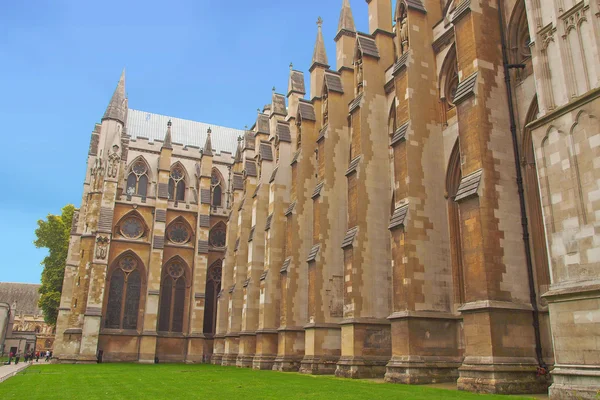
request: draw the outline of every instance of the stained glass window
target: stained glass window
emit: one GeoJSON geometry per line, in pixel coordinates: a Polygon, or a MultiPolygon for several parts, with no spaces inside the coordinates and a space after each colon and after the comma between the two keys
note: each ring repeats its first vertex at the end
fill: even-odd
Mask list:
{"type": "Polygon", "coordinates": [[[222,192],[221,185],[218,185],[213,188],[213,190],[212,203],[213,207],[220,207],[222,204],[222,192]]]}
{"type": "Polygon", "coordinates": [[[209,242],[211,246],[221,248],[225,246],[226,242],[226,233],[224,224],[219,224],[214,227],[210,232],[209,237],[209,242]]]}
{"type": "Polygon", "coordinates": [[[185,175],[181,166],[176,166],[171,169],[168,191],[169,189],[169,199],[177,201],[185,201],[185,181],[184,179],[185,175]]]}
{"type": "Polygon", "coordinates": [[[212,264],[208,271],[205,292],[206,296],[205,305],[204,321],[203,332],[206,334],[214,334],[216,329],[217,301],[218,300],[217,296],[221,289],[222,260],[218,260],[212,264]]]}
{"type": "Polygon", "coordinates": [[[167,236],[170,241],[178,244],[182,244],[187,243],[190,239],[190,232],[186,224],[182,222],[173,222],[169,227],[167,231],[167,236]]]}
{"type": "Polygon", "coordinates": [[[109,278],[109,284],[107,308],[106,313],[105,328],[114,329],[137,329],[138,316],[139,312],[139,305],[142,288],[142,284],[140,271],[138,267],[138,262],[132,255],[125,255],[118,260],[116,267],[109,278]]]}
{"type": "Polygon", "coordinates": [[[165,272],[162,280],[160,296],[159,317],[159,331],[168,332],[182,332],[183,328],[185,305],[186,290],[185,267],[183,261],[179,259],[175,259],[167,264],[164,270],[165,272]]]}
{"type": "Polygon", "coordinates": [[[120,230],[122,235],[130,239],[137,239],[141,237],[144,233],[144,227],[142,221],[138,217],[132,216],[125,219],[121,224],[121,228],[120,230]]]}
{"type": "Polygon", "coordinates": [[[148,185],[148,178],[147,173],[148,171],[146,163],[141,160],[137,160],[133,165],[128,176],[127,181],[126,194],[131,195],[136,194],[144,197],[147,195],[148,185]]]}

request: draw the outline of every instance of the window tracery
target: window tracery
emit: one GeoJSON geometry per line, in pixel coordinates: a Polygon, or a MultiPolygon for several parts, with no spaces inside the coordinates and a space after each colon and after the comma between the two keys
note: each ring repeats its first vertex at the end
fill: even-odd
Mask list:
{"type": "Polygon", "coordinates": [[[163,269],[163,275],[160,294],[159,319],[159,325],[158,330],[164,332],[170,332],[181,333],[183,329],[185,302],[187,291],[187,280],[186,274],[187,268],[184,261],[180,257],[176,257],[167,263],[163,269]]]}
{"type": "Polygon", "coordinates": [[[133,195],[135,194],[143,197],[147,196],[149,179],[148,178],[148,169],[147,165],[143,160],[139,159],[140,160],[135,161],[131,168],[127,178],[126,193],[128,195],[133,195]]]}
{"type": "Polygon", "coordinates": [[[204,326],[203,330],[205,334],[212,334],[215,332],[218,300],[218,295],[221,290],[222,260],[217,260],[209,267],[207,275],[205,294],[206,301],[205,303],[204,326]]]}
{"type": "Polygon", "coordinates": [[[114,329],[137,329],[139,307],[142,285],[142,276],[140,272],[141,266],[137,259],[131,255],[125,255],[118,260],[114,269],[109,277],[108,290],[108,297],[105,324],[105,328],[114,329]]]}
{"type": "Polygon", "coordinates": [[[131,239],[138,239],[142,237],[145,232],[144,224],[141,220],[137,215],[132,215],[125,218],[120,224],[120,234],[124,237],[131,239]]]}
{"type": "Polygon", "coordinates": [[[219,223],[212,228],[209,234],[209,243],[212,247],[221,248],[225,247],[226,243],[226,233],[225,224],[219,223]]]}
{"type": "Polygon", "coordinates": [[[185,173],[181,165],[175,165],[171,170],[168,188],[169,194],[169,199],[176,201],[185,201],[185,192],[186,188],[185,181],[185,173]]]}
{"type": "Polygon", "coordinates": [[[167,238],[172,242],[178,244],[184,244],[190,241],[191,235],[191,231],[188,226],[185,222],[181,220],[177,220],[169,225],[167,232],[167,238]]]}
{"type": "Polygon", "coordinates": [[[211,188],[212,196],[211,203],[213,207],[222,207],[223,184],[223,180],[221,175],[218,170],[213,168],[211,175],[211,188]]]}

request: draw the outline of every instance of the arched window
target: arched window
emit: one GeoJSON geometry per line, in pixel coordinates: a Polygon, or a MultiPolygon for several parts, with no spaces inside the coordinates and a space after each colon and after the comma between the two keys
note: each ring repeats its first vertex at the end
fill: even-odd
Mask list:
{"type": "Polygon", "coordinates": [[[141,158],[137,158],[139,159],[135,160],[129,170],[127,180],[126,195],[132,195],[136,194],[144,197],[147,196],[149,179],[148,176],[148,167],[146,162],[141,158]]]}
{"type": "Polygon", "coordinates": [[[136,211],[132,211],[124,216],[115,226],[116,233],[127,239],[131,239],[133,240],[140,239],[146,235],[148,231],[147,227],[142,218],[136,211]]]}
{"type": "Polygon", "coordinates": [[[217,248],[221,248],[225,247],[226,243],[226,226],[223,222],[219,222],[210,230],[209,237],[209,244],[213,247],[217,248]]]}
{"type": "Polygon", "coordinates": [[[205,307],[203,332],[206,334],[214,334],[216,326],[217,306],[217,296],[221,289],[222,264],[222,260],[217,260],[208,268],[205,294],[206,298],[205,307]]]}
{"type": "Polygon", "coordinates": [[[532,72],[531,57],[531,50],[530,46],[531,42],[527,17],[524,0],[519,0],[516,4],[510,19],[508,34],[510,57],[512,64],[524,64],[527,66],[523,69],[517,69],[516,76],[517,80],[522,80],[532,72]]]}
{"type": "Polygon", "coordinates": [[[184,201],[185,199],[186,186],[185,181],[185,171],[183,167],[180,163],[176,163],[171,169],[171,170],[168,188],[169,194],[169,199],[176,201],[184,201]]]}
{"type": "Polygon", "coordinates": [[[222,205],[223,183],[223,179],[221,173],[217,169],[213,168],[211,176],[212,199],[211,203],[213,207],[221,207],[222,205]]]}
{"type": "Polygon", "coordinates": [[[139,311],[139,307],[142,285],[142,265],[138,258],[131,254],[125,254],[118,259],[113,268],[108,280],[108,298],[105,316],[105,328],[114,329],[137,329],[139,311]]]}
{"type": "Polygon", "coordinates": [[[191,241],[193,231],[191,227],[183,217],[177,217],[174,221],[170,223],[166,230],[166,235],[169,241],[176,244],[185,244],[191,241]]]}
{"type": "Polygon", "coordinates": [[[452,269],[454,296],[454,301],[455,305],[459,306],[465,302],[465,291],[463,273],[461,225],[458,205],[454,200],[461,182],[462,175],[461,168],[459,143],[457,139],[451,154],[448,166],[446,180],[446,188],[448,199],[448,213],[450,234],[452,269]]]}
{"type": "Polygon", "coordinates": [[[442,67],[440,87],[441,96],[446,102],[449,108],[454,108],[454,100],[459,81],[458,73],[458,69],[455,46],[453,46],[448,53],[442,67]]]}
{"type": "Polygon", "coordinates": [[[163,273],[160,292],[159,323],[158,330],[164,332],[183,332],[187,286],[187,279],[186,275],[187,267],[185,263],[180,257],[177,256],[167,262],[163,268],[163,273]]]}

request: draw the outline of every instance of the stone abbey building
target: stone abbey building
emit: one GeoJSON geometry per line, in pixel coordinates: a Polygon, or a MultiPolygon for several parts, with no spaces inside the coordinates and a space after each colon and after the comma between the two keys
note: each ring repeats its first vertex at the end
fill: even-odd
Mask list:
{"type": "Polygon", "coordinates": [[[462,390],[503,393],[550,391],[552,398],[595,398],[600,385],[600,218],[600,26],[599,0],[397,0],[368,0],[369,33],[356,32],[349,1],[343,0],[336,42],[335,68],[326,55],[320,20],[309,77],[291,67],[287,93],[275,93],[248,131],[219,128],[128,109],[123,75],[105,114],[92,133],[82,204],[73,225],[54,353],[64,362],[91,362],[102,352],[104,361],[200,362],[348,377],[384,377],[389,382],[420,383],[455,381],[462,390]]]}

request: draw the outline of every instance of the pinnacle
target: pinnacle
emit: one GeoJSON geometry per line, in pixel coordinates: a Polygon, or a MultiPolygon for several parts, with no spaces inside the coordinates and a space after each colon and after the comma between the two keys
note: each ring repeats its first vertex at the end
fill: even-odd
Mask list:
{"type": "Polygon", "coordinates": [[[350,5],[349,0],[343,0],[343,2],[338,25],[338,32],[344,30],[354,32],[356,31],[356,29],[352,12],[350,5]]]}
{"type": "Polygon", "coordinates": [[[209,127],[207,132],[207,136],[204,148],[202,154],[205,156],[213,156],[212,148],[211,133],[212,131],[210,127],[209,127]]]}
{"type": "Polygon", "coordinates": [[[163,144],[162,148],[171,149],[172,149],[172,140],[171,129],[172,123],[170,119],[167,124],[167,130],[163,144]]]}
{"type": "Polygon", "coordinates": [[[102,120],[109,119],[113,119],[125,124],[126,109],[125,80],[125,69],[123,69],[121,76],[108,106],[102,119],[102,120]]]}
{"type": "Polygon", "coordinates": [[[328,61],[323,37],[322,32],[322,26],[323,20],[319,16],[317,23],[318,28],[318,32],[314,50],[312,61],[313,64],[317,63],[324,65],[328,65],[328,61]]]}

